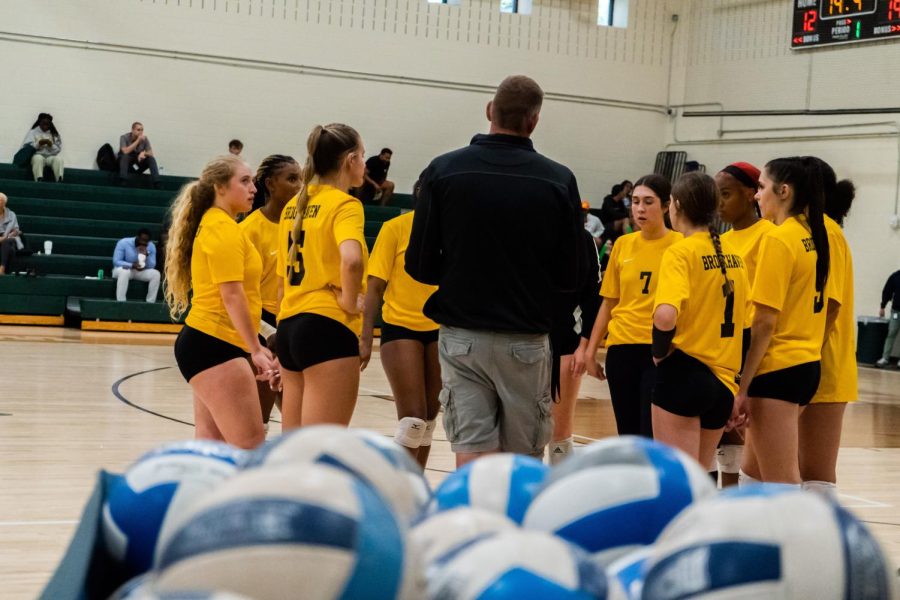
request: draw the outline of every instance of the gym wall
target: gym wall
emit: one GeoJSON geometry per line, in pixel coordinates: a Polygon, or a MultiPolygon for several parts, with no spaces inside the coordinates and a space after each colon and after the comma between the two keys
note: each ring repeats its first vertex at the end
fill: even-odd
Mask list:
{"type": "MultiPolygon", "coordinates": [[[[773,110],[861,109],[900,107],[900,79],[896,78],[900,55],[900,40],[834,46],[796,51],[790,49],[792,3],[779,0],[694,0],[676,35],[687,42],[676,50],[673,81],[684,82],[676,100],[686,104],[716,102],[726,110],[756,111],[773,110]]],[[[672,150],[683,150],[714,172],[733,161],[744,159],[760,166],[776,156],[816,155],[831,163],[839,178],[851,178],[857,186],[857,196],[844,228],[853,253],[857,315],[877,315],[882,287],[888,276],[900,267],[900,232],[889,223],[898,210],[900,170],[900,110],[894,113],[874,114],[724,117],[678,117],[667,124],[667,142],[672,150]]],[[[719,110],[720,106],[690,107],[684,110],[719,110]]]]}
{"type": "Polygon", "coordinates": [[[9,160],[39,111],[51,112],[65,138],[65,156],[70,166],[90,167],[100,144],[117,141],[135,119],[143,122],[165,174],[192,175],[214,154],[226,151],[228,139],[239,137],[251,162],[277,151],[304,159],[306,137],[313,124],[344,121],[360,130],[370,155],[387,145],[395,151],[391,174],[400,191],[410,191],[420,171],[439,153],[467,144],[473,134],[487,130],[485,106],[500,79],[516,72],[533,76],[549,95],[534,139],[538,150],[574,169],[584,196],[597,206],[614,183],[649,171],[665,137],[665,84],[668,71],[670,14],[681,1],[631,0],[628,29],[596,26],[596,3],[591,0],[535,2],[531,15],[500,14],[498,0],[467,0],[456,6],[429,3],[425,0],[86,0],[65,3],[37,0],[0,4],[0,81],[13,82],[0,97],[0,160],[9,160]]]}

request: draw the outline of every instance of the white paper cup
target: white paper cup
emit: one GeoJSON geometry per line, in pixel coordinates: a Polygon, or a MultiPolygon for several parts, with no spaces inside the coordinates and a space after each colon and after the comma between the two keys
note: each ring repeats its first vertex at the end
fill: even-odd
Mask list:
{"type": "Polygon", "coordinates": [[[48,255],[52,254],[53,241],[48,240],[46,241],[45,241],[43,246],[44,252],[44,254],[48,255]]]}
{"type": "Polygon", "coordinates": [[[138,256],[138,261],[139,267],[144,268],[146,264],[146,255],[144,254],[139,253],[138,256]]]}

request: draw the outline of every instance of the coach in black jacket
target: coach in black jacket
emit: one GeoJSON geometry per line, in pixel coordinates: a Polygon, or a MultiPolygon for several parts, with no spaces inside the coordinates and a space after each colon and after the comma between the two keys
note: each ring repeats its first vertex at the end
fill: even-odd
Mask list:
{"type": "Polygon", "coordinates": [[[405,262],[407,273],[420,282],[440,286],[425,305],[425,314],[441,325],[439,346],[443,384],[444,424],[459,466],[487,452],[506,451],[541,456],[550,434],[550,377],[551,355],[548,338],[559,293],[576,289],[582,261],[580,245],[583,226],[576,178],[569,169],[535,152],[530,136],[537,124],[544,94],[538,84],[524,75],[505,78],[486,110],[491,133],[476,135],[469,146],[435,158],[420,176],[421,188],[405,262]]]}

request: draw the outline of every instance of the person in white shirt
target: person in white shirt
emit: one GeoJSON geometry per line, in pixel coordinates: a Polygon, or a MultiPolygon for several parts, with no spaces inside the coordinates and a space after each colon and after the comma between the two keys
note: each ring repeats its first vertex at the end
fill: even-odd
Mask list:
{"type": "Polygon", "coordinates": [[[155,302],[160,284],[160,273],[156,268],[156,248],[151,239],[150,231],[142,228],[138,232],[137,236],[120,239],[116,245],[113,258],[113,277],[117,279],[116,300],[122,302],[126,301],[128,287],[131,279],[148,282],[147,302],[155,302]]]}
{"type": "Polygon", "coordinates": [[[35,181],[43,181],[45,167],[51,167],[55,181],[59,182],[63,180],[64,167],[63,160],[60,155],[61,149],[61,137],[54,125],[52,115],[45,113],[41,113],[26,136],[23,145],[32,145],[35,149],[35,153],[31,159],[32,172],[35,181]]]}
{"type": "Polygon", "coordinates": [[[0,276],[5,274],[12,269],[12,262],[18,250],[24,249],[24,245],[21,239],[19,227],[15,213],[6,207],[8,198],[5,194],[0,193],[0,276]]]}
{"type": "Polygon", "coordinates": [[[581,205],[585,219],[584,229],[593,237],[598,248],[602,246],[603,242],[601,238],[605,229],[599,217],[592,214],[589,211],[591,207],[589,201],[582,201],[581,205]]]}

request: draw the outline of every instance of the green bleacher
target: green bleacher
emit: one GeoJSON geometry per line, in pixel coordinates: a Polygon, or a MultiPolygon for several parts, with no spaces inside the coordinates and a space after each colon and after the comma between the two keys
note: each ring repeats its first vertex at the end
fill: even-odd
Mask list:
{"type": "MultiPolygon", "coordinates": [[[[0,163],[0,191],[9,197],[8,207],[17,214],[26,247],[34,254],[16,257],[13,273],[0,277],[0,323],[51,324],[80,323],[83,328],[140,331],[174,331],[179,326],[171,321],[165,303],[145,303],[147,283],[136,281],[130,283],[127,302],[115,302],[115,280],[111,279],[113,252],[118,239],[135,235],[140,228],[148,228],[157,244],[163,218],[178,191],[190,178],[162,176],[161,189],[143,189],[149,180],[135,178],[122,188],[109,173],[83,169],[65,169],[65,183],[33,182],[29,170],[0,163]],[[54,243],[50,256],[42,253],[45,240],[54,243]]],[[[365,206],[365,239],[370,251],[383,222],[399,215],[412,207],[411,195],[396,194],[391,207],[365,206]]]]}

